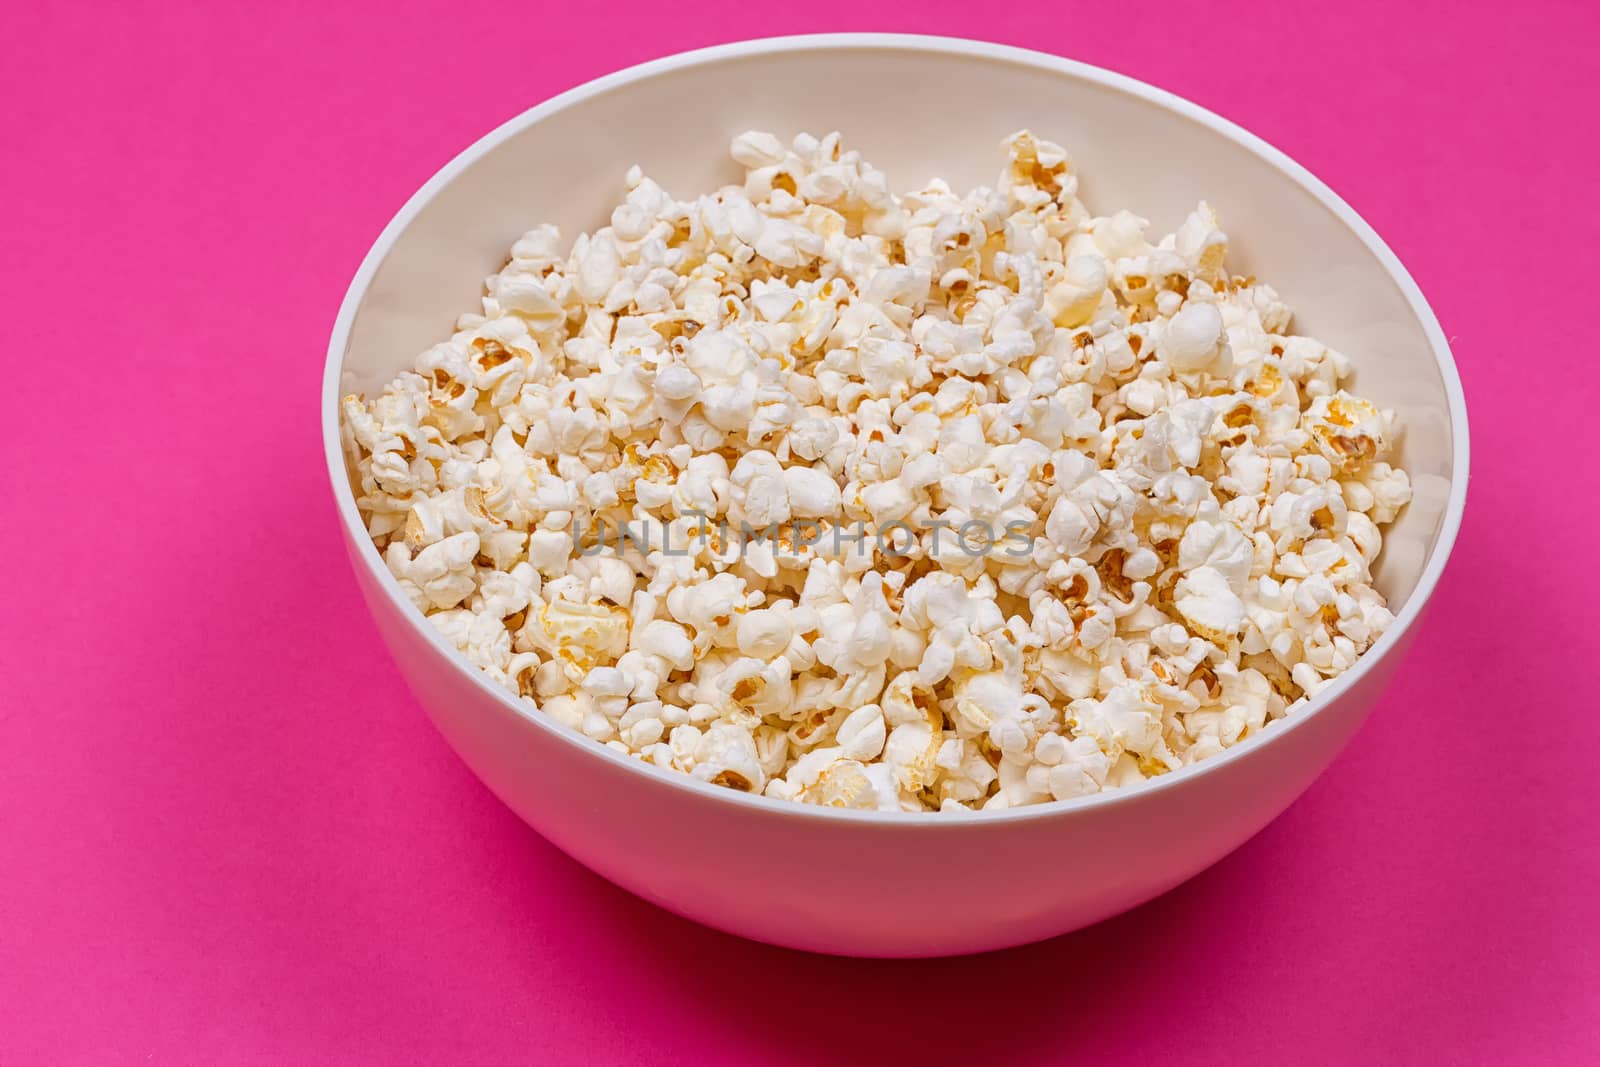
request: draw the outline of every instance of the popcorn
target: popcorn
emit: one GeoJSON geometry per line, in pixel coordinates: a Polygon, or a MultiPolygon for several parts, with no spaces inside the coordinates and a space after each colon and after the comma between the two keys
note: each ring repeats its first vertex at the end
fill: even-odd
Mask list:
{"type": "Polygon", "coordinates": [[[760,792],[765,784],[766,776],[757,754],[754,740],[749,731],[729,724],[718,723],[711,726],[696,742],[693,753],[693,774],[703,780],[742,792],[760,792]]]}
{"type": "Polygon", "coordinates": [[[444,538],[422,549],[413,557],[406,552],[404,544],[393,543],[385,558],[391,570],[409,592],[414,590],[413,601],[421,601],[433,609],[448,609],[458,604],[476,589],[477,583],[472,565],[480,544],[479,536],[471,531],[464,531],[444,538]]]}
{"type": "Polygon", "coordinates": [[[1239,633],[1245,622],[1245,605],[1233,591],[1226,576],[1221,571],[1209,566],[1200,566],[1178,581],[1174,593],[1174,603],[1178,613],[1188,623],[1191,631],[1212,641],[1223,642],[1239,633]]]}
{"type": "Polygon", "coordinates": [[[887,729],[881,708],[874,704],[868,704],[851,713],[838,727],[837,737],[841,750],[847,758],[866,763],[875,758],[883,751],[887,737],[887,729]]]}
{"type": "Polygon", "coordinates": [[[667,620],[654,620],[646,624],[638,639],[632,644],[632,648],[645,655],[657,658],[674,670],[690,670],[695,664],[695,647],[684,627],[667,620]]]}
{"type": "Polygon", "coordinates": [[[1241,593],[1253,567],[1254,545],[1239,529],[1227,522],[1213,522],[1197,519],[1187,526],[1178,545],[1177,561],[1179,568],[1187,572],[1206,567],[1220,574],[1232,591],[1241,593]]]}
{"type": "Polygon", "coordinates": [[[1179,373],[1189,373],[1207,370],[1223,355],[1223,323],[1221,315],[1214,304],[1187,302],[1169,319],[1161,336],[1159,350],[1167,365],[1179,373]]]}
{"type": "Polygon", "coordinates": [[[1113,762],[1092,736],[1080,736],[1068,741],[1054,733],[1041,738],[1035,754],[1040,764],[1048,768],[1045,777],[1048,790],[1054,799],[1063,800],[1096,792],[1104,787],[1113,762]],[[1047,748],[1046,742],[1052,742],[1047,748]]]}
{"type": "Polygon", "coordinates": [[[1385,448],[1385,424],[1389,421],[1373,404],[1340,390],[1336,393],[1317,397],[1302,415],[1302,426],[1311,436],[1326,459],[1338,469],[1357,469],[1375,459],[1385,448]]]}
{"type": "Polygon", "coordinates": [[[1408,475],[1393,464],[1394,416],[1344,389],[1350,361],[1315,340],[1290,333],[1291,312],[1271,287],[1226,273],[1223,220],[1204,201],[1169,235],[1129,212],[1093,217],[1078,199],[1078,179],[1066,151],[1023,130],[1009,138],[996,185],[961,194],[939,180],[902,196],[839,138],[741,133],[729,148],[743,181],[682,202],[634,167],[607,225],[564,246],[553,226],[529,230],[485,286],[482,306],[375,398],[343,398],[343,436],[367,529],[403,592],[467,661],[559,723],[623,753],[725,788],[803,803],[878,811],[995,810],[1125,788],[1222,751],[1292,712],[1355,662],[1393,620],[1371,580],[1383,533],[1412,496],[1408,475]]]}

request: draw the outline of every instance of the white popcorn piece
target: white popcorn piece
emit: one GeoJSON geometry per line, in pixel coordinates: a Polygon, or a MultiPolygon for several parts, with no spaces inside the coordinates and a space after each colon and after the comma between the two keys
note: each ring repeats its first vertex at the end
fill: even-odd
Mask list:
{"type": "Polygon", "coordinates": [[[1161,335],[1159,350],[1166,363],[1180,374],[1210,370],[1224,352],[1223,320],[1214,303],[1186,303],[1171,317],[1161,335]]]}
{"type": "Polygon", "coordinates": [[[876,758],[883,751],[887,737],[887,729],[881,708],[874,704],[868,704],[851,713],[840,725],[837,732],[837,740],[846,758],[865,763],[876,758]]]}
{"type": "Polygon", "coordinates": [[[480,544],[478,535],[469,530],[445,538],[421,550],[413,558],[391,553],[387,558],[390,568],[399,578],[415,587],[429,606],[435,609],[447,609],[459,604],[478,587],[472,564],[480,544]]]}
{"type": "Polygon", "coordinates": [[[633,646],[639,652],[659,659],[675,670],[689,670],[695,663],[695,647],[684,627],[667,620],[657,619],[646,624],[640,636],[633,646]]]}
{"type": "Polygon", "coordinates": [[[719,723],[711,726],[697,741],[693,754],[694,774],[706,781],[742,792],[759,792],[765,787],[766,777],[758,756],[753,736],[746,730],[730,724],[719,723]]]}
{"type": "MultiPolygon", "coordinates": [[[[1048,767],[1046,778],[1048,790],[1054,799],[1066,800],[1100,791],[1104,786],[1113,763],[1092,736],[1081,736],[1060,744],[1058,757],[1053,750],[1047,753],[1056,758],[1039,761],[1048,767]]],[[[1060,735],[1048,735],[1041,739],[1041,745],[1049,738],[1056,738],[1060,735]]]]}
{"type": "Polygon", "coordinates": [[[962,194],[940,181],[901,195],[838,137],[747,132],[729,145],[741,182],[683,201],[633,167],[607,225],[566,245],[552,226],[528,230],[484,288],[482,305],[376,397],[342,399],[343,438],[366,527],[404,594],[472,665],[556,721],[616,750],[725,788],[805,803],[873,811],[999,810],[1127,787],[1222,751],[1287,715],[1357,661],[1394,619],[1371,582],[1383,532],[1411,499],[1410,479],[1395,463],[1395,416],[1346,391],[1350,360],[1291,330],[1291,310],[1270,286],[1227,274],[1228,234],[1205,201],[1165,236],[1130,212],[1091,216],[1066,150],[1023,130],[1008,139],[995,185],[962,194]]]}
{"type": "Polygon", "coordinates": [[[1198,635],[1213,641],[1225,641],[1238,634],[1245,624],[1245,604],[1230,586],[1227,576],[1213,567],[1201,566],[1188,573],[1178,582],[1174,592],[1174,601],[1177,611],[1198,635]]]}
{"type": "Polygon", "coordinates": [[[1214,522],[1195,520],[1186,528],[1178,547],[1177,563],[1180,569],[1190,572],[1204,566],[1220,574],[1233,592],[1241,594],[1250,575],[1254,558],[1254,545],[1238,528],[1224,521],[1214,522]]]}
{"type": "Polygon", "coordinates": [[[1385,417],[1377,408],[1368,402],[1340,390],[1333,394],[1316,397],[1302,416],[1302,426],[1316,442],[1324,457],[1339,470],[1355,470],[1373,461],[1386,450],[1385,417]]]}

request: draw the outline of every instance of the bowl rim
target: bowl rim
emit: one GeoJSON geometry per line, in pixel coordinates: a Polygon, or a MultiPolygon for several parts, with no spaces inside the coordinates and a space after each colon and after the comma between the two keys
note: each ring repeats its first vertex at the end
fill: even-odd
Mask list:
{"type": "Polygon", "coordinates": [[[1466,401],[1447,338],[1420,289],[1395,254],[1362,217],[1323,182],[1272,144],[1189,100],[1126,75],[1040,51],[956,37],[892,33],[825,33],[751,39],[673,54],[601,76],[552,97],[499,125],[457,154],[411,196],[381,231],[352,278],[333,325],[324,373],[321,426],[328,473],[344,533],[356,549],[351,555],[403,617],[447,664],[500,706],[568,745],[579,757],[605,761],[661,784],[717,803],[747,806],[753,815],[898,827],[950,827],[1074,816],[1104,807],[1150,799],[1242,760],[1301,726],[1343,697],[1399,646],[1431,598],[1455,544],[1464,513],[1470,457],[1466,401]],[[1140,784],[1074,798],[1000,809],[915,812],[861,811],[812,805],[717,787],[688,774],[622,754],[557,722],[500,687],[449,643],[404,594],[366,532],[347,473],[340,429],[341,371],[354,319],[371,283],[399,236],[446,185],[498,145],[544,118],[597,95],[670,72],[750,56],[830,50],[883,50],[979,58],[1063,74],[1152,103],[1200,124],[1249,151],[1296,182],[1356,234],[1387,271],[1422,326],[1443,382],[1450,414],[1453,457],[1450,490],[1435,542],[1409,599],[1380,639],[1300,710],[1219,753],[1140,784]]]}

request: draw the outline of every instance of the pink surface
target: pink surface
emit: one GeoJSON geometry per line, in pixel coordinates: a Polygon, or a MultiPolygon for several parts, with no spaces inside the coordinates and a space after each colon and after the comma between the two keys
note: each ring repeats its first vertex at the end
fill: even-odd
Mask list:
{"type": "Polygon", "coordinates": [[[1183,1060],[1592,1063],[1600,1053],[1595,671],[1594,434],[1594,80],[1580,73],[1600,32],[1594,7],[1575,2],[1502,5],[1075,5],[816,3],[773,17],[727,2],[692,18],[660,5],[292,4],[256,19],[226,5],[13,7],[0,65],[7,444],[0,533],[8,565],[0,644],[0,1062],[294,1062],[1021,1063],[1161,1057],[1183,1060]],[[1475,478],[1459,546],[1410,660],[1372,721],[1319,785],[1257,839],[1180,890],[1100,927],[1026,949],[950,961],[863,964],[772,949],[703,930],[625,895],[566,859],[497,804],[439,740],[381,653],[339,546],[320,453],[316,401],[326,335],[349,276],[390,213],[439,165],[488,128],[558,91],[633,61],[734,38],[827,29],[888,29],[975,36],[1057,52],[1144,78],[1225,114],[1299,158],[1362,211],[1410,267],[1454,342],[1472,416],[1475,478]]]}

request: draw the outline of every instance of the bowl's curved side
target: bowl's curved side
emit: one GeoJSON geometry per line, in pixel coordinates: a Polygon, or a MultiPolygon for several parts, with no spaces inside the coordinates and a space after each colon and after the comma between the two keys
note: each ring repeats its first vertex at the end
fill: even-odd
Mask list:
{"type": "Polygon", "coordinates": [[[1064,933],[1117,914],[1172,888],[1217,861],[1264,827],[1308,787],[1358,729],[1399,660],[1399,648],[1333,709],[1254,754],[1166,791],[1134,790],[1118,803],[1023,820],[950,820],[909,830],[892,822],[824,821],[779,805],[739,806],[603,761],[575,760],[551,732],[485,695],[431,649],[416,628],[358,568],[362,592],[403,676],[442,734],[481,780],[534,829],[577,860],[631,892],[690,919],[748,938],[799,949],[863,956],[920,957],[997,949],[1064,933]]]}
{"type": "MultiPolygon", "coordinates": [[[[478,775],[524,819],[577,859],[638,894],[694,919],[753,938],[824,951],[908,957],[993,948],[1063,932],[1119,912],[1188,878],[1258,831],[1306,788],[1357,729],[1396,666],[1453,544],[1465,501],[1467,446],[1464,402],[1442,331],[1403,267],[1357,215],[1298,165],[1236,127],[1184,101],[1117,75],[1051,57],[990,45],[889,35],[834,35],[723,46],[623,71],[542,105],[492,133],[448,165],[396,215],[356,274],[331,338],[323,402],[325,449],[346,543],[363,594],[406,679],[445,736],[478,775]],[[966,79],[964,120],[986,137],[996,109],[1020,87],[1057,87],[1060,99],[1109,108],[1117,123],[1094,125],[1073,108],[1092,154],[1114,152],[1123,131],[1145,156],[1176,143],[1233,197],[1255,242],[1240,242],[1295,297],[1297,279],[1324,278],[1309,329],[1346,329],[1341,348],[1386,355],[1362,366],[1362,390],[1406,408],[1420,499],[1399,529],[1386,579],[1401,606],[1396,624],[1372,651],[1306,708],[1221,755],[1134,790],[1010,812],[912,816],[819,809],[738,795],[621,756],[528,711],[454,652],[403,596],[365,534],[344,467],[338,424],[339,394],[381,383],[448,324],[464,290],[496,262],[524,220],[566,213],[569,228],[610,193],[586,187],[577,203],[560,201],[570,170],[541,164],[587,152],[590,165],[608,169],[620,151],[608,133],[623,116],[652,131],[640,144],[657,153],[686,135],[673,121],[656,130],[639,109],[672,111],[720,78],[795,69],[809,49],[834,68],[824,97],[794,105],[777,120],[797,128],[875,82],[885,60],[913,87],[933,72],[966,79]],[[1299,256],[1278,231],[1297,221],[1342,267],[1332,274],[1299,256]]],[[[1168,214],[1178,202],[1148,169],[1112,155],[1099,160],[1117,185],[1126,174],[1168,214]]],[[[868,122],[867,138],[916,162],[922,131],[868,122]]],[[[736,123],[787,97],[768,92],[714,105],[715,120],[736,123]]],[[[1049,108],[1034,102],[1023,120],[1040,127],[1049,108]]],[[[702,184],[691,171],[679,171],[684,190],[702,184]]],[[[894,173],[900,184],[926,175],[894,173]]]]}

